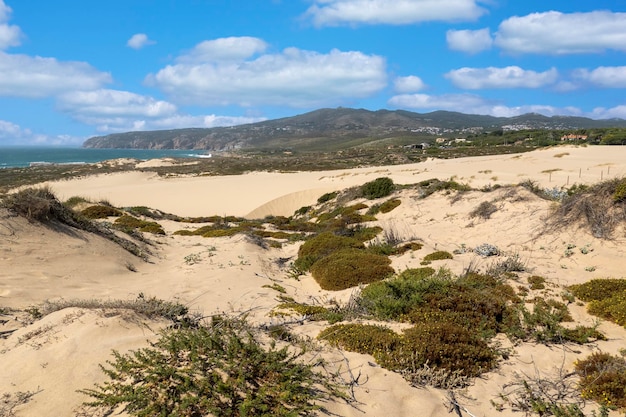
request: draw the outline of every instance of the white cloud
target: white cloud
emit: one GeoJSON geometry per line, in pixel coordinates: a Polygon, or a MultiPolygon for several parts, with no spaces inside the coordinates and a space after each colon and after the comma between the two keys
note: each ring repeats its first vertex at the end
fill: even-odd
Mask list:
{"type": "MultiPolygon", "coordinates": [[[[176,102],[205,105],[231,105],[250,106],[259,104],[298,107],[309,107],[339,105],[355,98],[367,97],[383,89],[387,83],[386,64],[383,58],[354,51],[344,52],[335,49],[326,54],[294,48],[288,48],[280,53],[260,55],[246,60],[243,54],[239,56],[240,60],[236,62],[234,55],[216,63],[213,56],[200,60],[201,54],[185,54],[178,59],[176,64],[167,66],[155,74],[147,75],[146,84],[160,88],[176,102]]],[[[252,48],[247,52],[259,50],[252,48]]]]}
{"type": "Polygon", "coordinates": [[[62,110],[78,115],[117,116],[137,116],[154,118],[168,116],[176,113],[177,109],[175,105],[146,96],[124,91],[104,89],[89,91],[76,91],[63,94],[59,98],[59,106],[62,110]]]}
{"type": "Polygon", "coordinates": [[[618,66],[606,67],[602,66],[590,71],[586,69],[581,69],[574,72],[574,78],[590,83],[596,86],[608,88],[626,88],[626,66],[618,66]]]}
{"type": "Polygon", "coordinates": [[[0,50],[8,49],[6,48],[20,45],[23,35],[20,28],[17,26],[8,24],[12,11],[12,9],[5,4],[3,0],[0,0],[0,50]]]}
{"type": "Polygon", "coordinates": [[[451,80],[454,85],[460,88],[467,89],[482,89],[491,88],[495,89],[510,88],[539,88],[548,85],[554,84],[558,78],[558,71],[554,68],[544,72],[537,72],[530,70],[525,70],[517,66],[510,66],[502,68],[491,67],[485,68],[470,68],[466,67],[448,72],[445,77],[451,80]]]}
{"type": "Polygon", "coordinates": [[[32,145],[51,146],[79,146],[85,139],[66,135],[61,135],[53,136],[33,133],[30,129],[23,128],[18,125],[8,121],[0,120],[0,146],[13,146],[17,145],[28,146],[32,145]]]}
{"type": "Polygon", "coordinates": [[[448,30],[446,34],[446,38],[448,46],[451,50],[454,50],[473,54],[492,48],[493,40],[488,27],[480,30],[448,30]]]}
{"type": "Polygon", "coordinates": [[[0,96],[38,98],[51,96],[68,91],[79,90],[88,90],[100,88],[103,84],[112,82],[110,74],[101,72],[84,62],[61,62],[53,58],[32,57],[24,55],[14,55],[0,52],[0,96]]]}
{"type": "Polygon", "coordinates": [[[407,76],[405,77],[397,77],[394,81],[394,88],[396,92],[401,93],[411,93],[420,91],[424,89],[425,85],[423,81],[419,77],[415,76],[407,76]]]}
{"type": "Polygon", "coordinates": [[[187,128],[195,127],[204,128],[232,126],[256,122],[266,120],[265,118],[255,117],[236,116],[204,115],[193,115],[177,114],[169,117],[158,118],[154,119],[144,119],[129,117],[99,117],[85,118],[84,122],[97,126],[97,130],[102,133],[109,133],[135,131],[156,130],[187,128]]]}
{"type": "Polygon", "coordinates": [[[267,48],[267,44],[263,40],[252,37],[229,37],[212,40],[204,41],[195,46],[192,50],[178,57],[177,61],[183,63],[202,63],[215,62],[234,61],[236,62],[244,60],[256,54],[264,52],[267,48]]]}
{"type": "Polygon", "coordinates": [[[127,46],[134,49],[138,49],[137,50],[149,45],[155,44],[155,42],[149,39],[147,35],[143,33],[137,33],[132,36],[127,42],[127,46]]]}
{"type": "Polygon", "coordinates": [[[316,26],[329,26],[347,24],[386,24],[399,25],[410,24],[428,21],[474,21],[487,11],[477,5],[477,0],[314,0],[314,4],[307,11],[305,16],[311,19],[316,26]]]}
{"type": "Polygon", "coordinates": [[[617,118],[626,119],[626,105],[620,105],[612,108],[608,108],[599,107],[594,109],[589,117],[592,117],[596,119],[604,119],[617,118]]]}
{"type": "Polygon", "coordinates": [[[531,53],[540,54],[558,54],[598,53],[610,50],[626,51],[626,13],[616,13],[608,11],[597,11],[585,13],[572,13],[568,14],[555,11],[540,13],[535,13],[520,17],[516,16],[503,21],[500,25],[495,37],[495,45],[507,52],[517,54],[531,53]]]}
{"type": "Polygon", "coordinates": [[[168,102],[125,91],[102,89],[99,90],[71,92],[61,95],[58,101],[58,108],[80,122],[94,126],[100,132],[106,133],[128,131],[198,127],[230,126],[264,120],[264,118],[209,115],[192,116],[178,113],[176,106],[168,102]]]}
{"type": "Polygon", "coordinates": [[[454,111],[469,114],[474,114],[489,115],[497,117],[510,117],[528,113],[539,113],[548,116],[560,114],[571,114],[572,109],[561,109],[545,105],[533,105],[509,107],[499,101],[493,100],[489,100],[479,96],[470,94],[449,94],[437,96],[421,94],[406,94],[392,97],[388,103],[392,106],[399,108],[405,108],[423,111],[430,111],[441,110],[454,111]]]}

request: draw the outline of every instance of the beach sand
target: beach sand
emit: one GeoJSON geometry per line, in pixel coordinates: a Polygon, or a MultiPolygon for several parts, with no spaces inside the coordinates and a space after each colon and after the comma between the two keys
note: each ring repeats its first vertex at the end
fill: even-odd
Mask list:
{"type": "MultiPolygon", "coordinates": [[[[224,238],[172,235],[175,230],[200,226],[159,220],[167,234],[154,237],[153,255],[147,263],[104,239],[85,232],[45,227],[0,211],[0,308],[21,311],[49,300],[94,299],[133,299],[141,294],[183,303],[204,315],[247,312],[252,323],[273,323],[279,320],[268,313],[279,303],[269,285],[279,282],[296,301],[310,303],[347,302],[354,290],[332,292],[322,290],[308,274],[295,281],[275,260],[296,257],[299,244],[288,244],[279,249],[263,249],[242,235],[224,238]]],[[[266,172],[232,176],[165,178],[139,171],[47,183],[61,201],[77,195],[96,201],[105,200],[118,207],[145,206],[182,216],[234,215],[260,219],[272,214],[289,216],[302,206],[313,205],[322,194],[363,184],[379,177],[391,177],[396,184],[413,184],[430,178],[451,179],[476,187],[516,184],[529,179],[546,188],[595,183],[603,179],[626,176],[626,147],[576,147],[548,148],[523,154],[428,161],[407,165],[332,171],[284,173],[266,172]]],[[[421,250],[392,258],[395,271],[419,267],[423,256],[435,250],[449,251],[489,243],[531,265],[531,274],[544,276],[551,292],[558,295],[564,286],[602,277],[624,277],[626,241],[622,228],[612,240],[601,240],[575,225],[560,231],[545,232],[542,226],[554,203],[539,198],[524,189],[504,187],[488,193],[471,191],[458,200],[445,191],[420,200],[412,189],[399,192],[402,204],[390,213],[377,215],[379,225],[407,238],[418,239],[425,245],[421,250]],[[498,210],[488,219],[471,218],[469,213],[484,201],[497,201],[498,210]],[[577,245],[573,255],[566,255],[567,247],[577,245]],[[584,246],[590,250],[584,255],[579,249],[584,246]]],[[[149,320],[127,311],[89,310],[74,308],[57,311],[37,321],[22,312],[2,314],[0,331],[18,329],[0,342],[0,393],[37,392],[28,403],[15,407],[15,416],[76,416],[86,396],[76,391],[106,380],[97,365],[111,358],[111,348],[123,352],[147,346],[166,322],[149,320]]],[[[590,345],[567,347],[527,343],[514,346],[508,359],[458,394],[457,400],[475,416],[522,416],[506,406],[500,412],[494,408],[504,385],[518,375],[555,375],[561,367],[571,371],[574,360],[599,350],[615,354],[626,345],[626,329],[604,321],[599,328],[610,338],[590,345]]],[[[377,366],[372,357],[325,347],[323,355],[332,363],[343,363],[342,372],[349,366],[353,373],[364,375],[354,390],[357,404],[327,403],[328,410],[342,416],[448,416],[447,391],[411,387],[401,376],[377,366]]],[[[492,261],[468,252],[456,255],[454,259],[434,262],[434,267],[445,266],[458,274],[470,265],[485,270],[492,261]]],[[[571,304],[570,311],[579,324],[592,325],[596,321],[581,305],[571,304]]],[[[315,338],[325,324],[308,322],[297,328],[298,334],[315,338]]]]}

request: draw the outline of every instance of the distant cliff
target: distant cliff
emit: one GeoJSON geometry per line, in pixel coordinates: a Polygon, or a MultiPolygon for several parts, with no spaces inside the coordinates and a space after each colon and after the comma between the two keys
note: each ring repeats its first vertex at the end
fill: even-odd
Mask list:
{"type": "Polygon", "coordinates": [[[267,149],[296,148],[322,146],[331,142],[335,145],[340,141],[352,142],[358,138],[360,144],[386,137],[421,134],[434,135],[476,133],[500,129],[511,130],[536,129],[577,129],[611,127],[626,127],[626,119],[596,120],[579,117],[556,116],[548,117],[534,113],[508,118],[466,114],[443,111],[422,114],[399,110],[395,111],[384,110],[372,111],[361,109],[338,108],[334,109],[322,109],[296,116],[231,127],[195,128],[120,133],[90,138],[83,144],[85,148],[188,149],[222,151],[248,148],[267,149]]]}

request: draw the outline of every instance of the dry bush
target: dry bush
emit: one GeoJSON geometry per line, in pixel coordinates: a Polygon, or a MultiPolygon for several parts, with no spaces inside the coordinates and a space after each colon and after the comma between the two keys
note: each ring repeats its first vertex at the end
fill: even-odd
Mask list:
{"type": "Polygon", "coordinates": [[[5,196],[1,201],[0,205],[19,215],[24,217],[32,221],[38,221],[45,225],[60,224],[99,235],[119,245],[129,252],[136,256],[146,259],[148,252],[133,242],[117,236],[113,232],[101,225],[92,221],[68,208],[61,203],[47,186],[42,188],[27,188],[16,193],[5,196]]]}
{"type": "Polygon", "coordinates": [[[491,202],[483,201],[473,210],[469,214],[470,218],[479,217],[483,219],[489,219],[493,213],[494,213],[499,209],[496,205],[491,202]]]}
{"type": "Polygon", "coordinates": [[[626,201],[621,196],[621,191],[626,179],[612,179],[597,184],[565,197],[560,205],[547,221],[547,227],[556,230],[573,225],[581,225],[587,226],[594,237],[605,239],[611,239],[616,228],[626,222],[626,201]]]}

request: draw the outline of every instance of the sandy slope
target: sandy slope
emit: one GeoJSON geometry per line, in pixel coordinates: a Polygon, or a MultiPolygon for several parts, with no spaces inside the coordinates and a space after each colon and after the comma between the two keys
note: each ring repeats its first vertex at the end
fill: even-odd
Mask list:
{"type": "MultiPolygon", "coordinates": [[[[284,245],[283,249],[264,250],[241,236],[217,239],[171,235],[184,225],[161,221],[168,234],[157,238],[149,264],[98,237],[64,229],[49,229],[0,212],[0,307],[19,309],[60,298],[134,299],[141,293],[169,300],[178,300],[205,314],[249,312],[252,322],[277,322],[267,314],[276,304],[276,292],[266,286],[278,281],[298,301],[313,303],[348,300],[353,291],[322,292],[309,276],[294,281],[275,261],[297,255],[297,245],[284,245]]],[[[260,173],[228,177],[161,179],[139,172],[52,183],[53,189],[62,199],[75,195],[106,200],[118,206],[143,205],[182,215],[244,214],[292,214],[294,209],[313,203],[326,191],[357,185],[378,177],[391,176],[397,184],[411,184],[427,178],[456,178],[477,187],[492,183],[517,183],[527,177],[550,187],[576,182],[594,182],[607,176],[626,175],[626,149],[622,148],[553,148],[516,156],[497,156],[445,161],[430,160],[422,164],[328,172],[278,174],[260,173]]],[[[402,204],[391,213],[378,215],[379,223],[386,229],[424,242],[424,249],[395,258],[392,265],[397,271],[419,266],[423,256],[436,249],[451,251],[490,242],[509,255],[518,254],[531,268],[530,273],[547,277],[550,292],[558,295],[563,286],[598,277],[623,277],[626,246],[623,229],[613,241],[602,241],[574,226],[564,231],[545,233],[543,218],[551,211],[551,204],[520,188],[503,188],[490,193],[471,192],[456,200],[453,194],[439,193],[422,200],[412,191],[401,191],[402,204]],[[469,213],[483,201],[494,201],[499,210],[489,219],[470,218],[469,213]],[[573,255],[565,256],[568,244],[577,245],[573,255]],[[585,246],[592,250],[584,255],[579,249],[585,246]]],[[[19,312],[0,316],[6,322],[0,329],[20,328],[6,339],[0,339],[0,393],[39,391],[30,402],[15,409],[16,416],[74,416],[85,397],[75,391],[103,380],[97,365],[107,359],[112,348],[123,351],[144,346],[164,323],[152,322],[127,312],[67,309],[28,324],[28,315],[19,312]]],[[[329,409],[341,416],[448,416],[445,391],[410,387],[400,376],[376,366],[370,356],[325,349],[326,358],[363,375],[355,392],[358,404],[329,403],[329,409]]],[[[513,347],[514,353],[497,370],[476,381],[458,398],[475,416],[521,416],[507,409],[497,413],[491,403],[515,372],[550,374],[562,365],[569,370],[574,359],[598,349],[613,353],[626,345],[626,329],[604,322],[600,328],[609,335],[610,341],[566,348],[527,344],[513,347]]],[[[458,274],[471,264],[485,270],[493,261],[466,252],[449,261],[438,261],[432,266],[446,265],[458,274]]],[[[580,305],[569,307],[576,320],[587,325],[595,322],[580,305]]],[[[300,334],[315,337],[324,324],[308,323],[294,329],[300,334]]]]}

